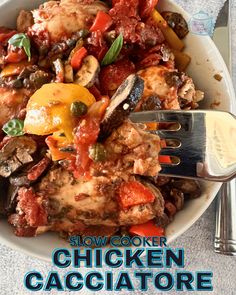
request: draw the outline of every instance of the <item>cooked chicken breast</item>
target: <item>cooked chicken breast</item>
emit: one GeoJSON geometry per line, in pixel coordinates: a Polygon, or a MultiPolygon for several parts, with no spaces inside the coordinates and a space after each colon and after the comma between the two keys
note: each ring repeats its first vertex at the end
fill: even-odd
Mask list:
{"type": "Polygon", "coordinates": [[[161,66],[152,66],[138,72],[139,76],[144,80],[144,84],[143,101],[149,97],[155,95],[159,97],[162,102],[163,107],[166,109],[180,109],[180,104],[179,106],[177,91],[178,89],[177,85],[170,85],[167,80],[167,76],[168,74],[176,72],[175,70],[166,68],[167,67],[161,66]]]}
{"type": "Polygon", "coordinates": [[[161,100],[163,109],[180,109],[180,101],[182,108],[182,104],[195,108],[199,105],[196,104],[203,99],[204,93],[198,90],[196,90],[192,79],[186,75],[175,70],[167,68],[163,66],[153,66],[142,70],[138,72],[139,76],[144,80],[144,90],[143,95],[142,102],[146,101],[149,97],[153,96],[157,96],[161,100]]]}
{"type": "MultiPolygon", "coordinates": [[[[108,155],[107,161],[92,165],[90,173],[93,176],[89,179],[77,179],[69,172],[59,165],[50,170],[40,183],[36,185],[34,193],[39,200],[45,200],[40,203],[45,209],[45,213],[48,217],[48,223],[37,227],[37,234],[49,230],[70,233],[87,234],[87,230],[92,231],[94,226],[101,226],[112,232],[120,226],[125,226],[144,223],[158,216],[162,216],[164,211],[164,200],[159,190],[146,184],[146,182],[137,178],[134,174],[149,176],[157,175],[159,168],[159,164],[157,159],[160,148],[160,141],[158,137],[147,133],[140,129],[133,123],[127,121],[115,131],[111,135],[104,144],[107,149],[108,155]],[[150,190],[155,197],[152,202],[132,206],[126,209],[122,208],[118,194],[118,189],[123,182],[135,181],[141,182],[150,190]]],[[[19,199],[17,210],[19,212],[24,212],[28,209],[23,207],[20,204],[26,204],[19,199]]],[[[28,215],[28,220],[33,220],[28,215]]]]}
{"type": "Polygon", "coordinates": [[[37,44],[45,44],[45,42],[52,44],[60,42],[69,38],[75,33],[82,29],[89,29],[98,11],[102,10],[106,11],[107,9],[106,5],[100,1],[95,1],[90,4],[83,4],[83,1],[77,0],[64,0],[60,1],[52,1],[46,2],[39,7],[39,8],[32,11],[34,22],[33,26],[29,30],[30,34],[37,44]]]}

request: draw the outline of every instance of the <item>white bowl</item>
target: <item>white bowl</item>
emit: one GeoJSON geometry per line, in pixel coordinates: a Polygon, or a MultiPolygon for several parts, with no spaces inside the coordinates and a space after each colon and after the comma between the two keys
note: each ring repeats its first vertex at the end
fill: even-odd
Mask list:
{"type": "MultiPolygon", "coordinates": [[[[210,37],[195,35],[190,32],[185,40],[186,46],[186,52],[190,54],[192,60],[188,70],[189,75],[193,78],[197,87],[205,92],[205,100],[201,108],[210,108],[212,104],[220,102],[217,108],[222,110],[231,111],[235,111],[234,98],[234,91],[231,79],[226,66],[220,54],[210,37]],[[223,78],[220,82],[212,77],[216,74],[220,74],[223,78]]],[[[67,243],[61,239],[56,234],[48,233],[35,238],[19,238],[14,236],[11,228],[6,221],[0,220],[0,242],[10,247],[21,251],[29,255],[37,257],[44,260],[50,260],[52,250],[57,247],[68,247],[67,243]]],[[[186,203],[184,209],[177,214],[174,220],[167,228],[166,234],[169,242],[173,241],[190,227],[203,213],[208,207],[216,195],[221,185],[218,183],[202,182],[203,192],[200,198],[190,201],[186,203]]],[[[0,5],[0,25],[9,26],[14,27],[17,13],[21,8],[30,9],[35,8],[39,4],[45,1],[40,0],[20,0],[16,1],[12,0],[5,0],[0,5]]],[[[170,0],[161,1],[160,10],[167,10],[179,12],[189,21],[189,16],[186,12],[175,4],[170,0]]]]}

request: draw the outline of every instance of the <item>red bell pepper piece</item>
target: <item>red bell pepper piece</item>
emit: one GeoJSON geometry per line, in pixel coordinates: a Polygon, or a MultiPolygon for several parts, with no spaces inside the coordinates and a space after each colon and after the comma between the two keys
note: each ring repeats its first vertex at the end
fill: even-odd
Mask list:
{"type": "Polygon", "coordinates": [[[84,47],[80,48],[80,49],[76,51],[71,60],[71,66],[72,66],[74,70],[79,70],[79,69],[81,66],[83,60],[87,55],[87,49],[84,47]]]}
{"type": "Polygon", "coordinates": [[[7,45],[8,40],[14,35],[18,32],[17,31],[3,27],[0,27],[0,41],[1,45],[5,45],[3,46],[7,45]]]}
{"type": "Polygon", "coordinates": [[[134,225],[130,227],[129,232],[133,235],[143,236],[148,237],[159,236],[163,236],[164,234],[164,229],[158,226],[156,226],[153,220],[152,220],[145,223],[144,224],[134,225]]]}
{"type": "Polygon", "coordinates": [[[166,155],[159,155],[159,162],[163,164],[172,164],[171,157],[166,155]]]}
{"type": "MultiPolygon", "coordinates": [[[[165,164],[172,164],[171,157],[166,155],[159,155],[159,162],[165,164]]],[[[166,141],[162,139],[160,145],[161,143],[161,148],[165,148],[167,147],[166,142],[166,141]]]]}
{"type": "Polygon", "coordinates": [[[91,32],[98,31],[98,30],[102,32],[102,33],[106,31],[112,24],[112,18],[106,13],[102,11],[99,11],[91,28],[90,29],[91,32]]]}
{"type": "Polygon", "coordinates": [[[5,61],[8,63],[16,63],[21,62],[21,61],[26,59],[27,57],[25,51],[21,48],[14,48],[11,44],[8,48],[8,53],[6,57],[5,56],[5,61]]]}
{"type": "Polygon", "coordinates": [[[143,204],[150,203],[154,202],[155,198],[154,194],[146,187],[142,184],[140,182],[134,181],[128,181],[130,182],[125,182],[120,185],[118,193],[119,197],[119,202],[122,209],[127,209],[133,206],[143,204]]]}
{"type": "Polygon", "coordinates": [[[140,16],[143,18],[148,18],[150,16],[158,2],[158,0],[141,0],[140,3],[140,7],[139,12],[140,10],[140,16]]]}

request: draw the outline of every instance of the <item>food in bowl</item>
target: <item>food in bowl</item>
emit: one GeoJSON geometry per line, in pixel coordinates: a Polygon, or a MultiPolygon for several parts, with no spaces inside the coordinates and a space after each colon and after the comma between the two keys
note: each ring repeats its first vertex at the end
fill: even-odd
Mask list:
{"type": "Polygon", "coordinates": [[[46,2],[34,11],[21,11],[17,19],[17,30],[1,28],[0,38],[1,44],[1,87],[2,95],[0,120],[3,131],[0,154],[0,170],[2,189],[5,193],[1,196],[1,214],[7,218],[17,236],[34,236],[49,231],[59,232],[62,236],[79,235],[104,235],[109,236],[115,234],[162,235],[166,226],[172,221],[175,213],[183,208],[185,199],[198,197],[201,193],[199,184],[193,180],[176,179],[157,176],[161,168],[160,163],[170,164],[171,160],[170,156],[159,156],[159,149],[175,143],[162,141],[158,136],[147,133],[146,129],[159,127],[134,124],[128,120],[131,111],[171,109],[195,109],[203,98],[203,92],[196,90],[193,80],[184,72],[191,58],[183,52],[184,44],[181,38],[185,37],[188,31],[187,24],[181,15],[168,11],[161,14],[155,9],[156,1],[131,1],[121,0],[109,2],[91,1],[63,0],[46,2]]]}

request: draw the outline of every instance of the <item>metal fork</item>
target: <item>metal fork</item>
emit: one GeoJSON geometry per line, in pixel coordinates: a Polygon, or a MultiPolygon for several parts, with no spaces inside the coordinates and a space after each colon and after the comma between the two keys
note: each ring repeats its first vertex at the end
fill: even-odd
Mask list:
{"type": "Polygon", "coordinates": [[[159,122],[157,123],[179,123],[177,129],[173,130],[153,130],[148,132],[156,134],[167,141],[174,140],[178,142],[177,146],[170,146],[162,149],[160,155],[168,155],[178,160],[171,164],[161,164],[162,168],[160,174],[168,176],[210,180],[222,182],[232,179],[236,176],[236,117],[230,113],[221,111],[203,110],[196,110],[194,111],[153,111],[133,113],[130,116],[131,121],[138,123],[159,122]]]}
{"type": "MultiPolygon", "coordinates": [[[[223,184],[221,189],[218,194],[216,206],[216,220],[215,237],[214,246],[215,252],[220,254],[236,256],[236,191],[236,180],[234,180],[227,182],[223,184]]],[[[218,48],[221,53],[230,72],[231,72],[232,68],[231,59],[231,20],[230,16],[231,0],[227,0],[224,6],[219,14],[216,24],[213,39],[218,48]]]]}

